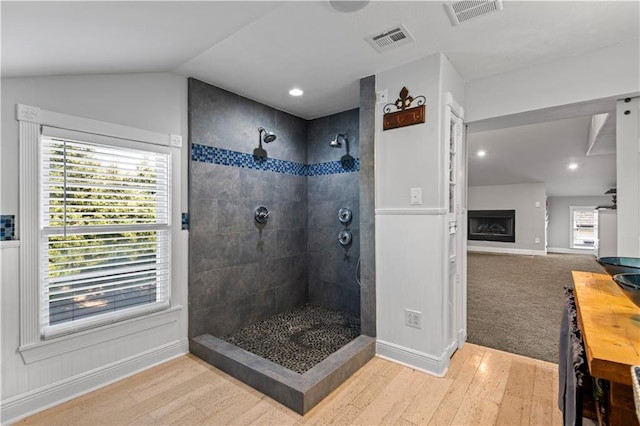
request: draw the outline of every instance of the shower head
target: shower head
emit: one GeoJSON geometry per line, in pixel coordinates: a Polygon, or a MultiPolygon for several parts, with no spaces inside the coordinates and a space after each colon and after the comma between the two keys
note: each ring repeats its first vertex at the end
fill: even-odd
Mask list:
{"type": "Polygon", "coordinates": [[[259,127],[258,129],[259,133],[259,139],[260,145],[264,140],[264,143],[269,143],[273,142],[276,138],[277,137],[275,133],[266,131],[263,127],[259,127]],[[265,133],[263,137],[262,135],[263,131],[265,133]]]}
{"type": "Polygon", "coordinates": [[[264,143],[268,143],[272,142],[276,139],[276,135],[272,132],[265,132],[264,138],[263,139],[264,143]]]}
{"type": "Polygon", "coordinates": [[[342,142],[341,144],[340,139],[341,138],[346,142],[348,143],[348,135],[343,133],[338,133],[334,139],[330,142],[330,146],[334,148],[338,148],[342,146],[342,142]]]}

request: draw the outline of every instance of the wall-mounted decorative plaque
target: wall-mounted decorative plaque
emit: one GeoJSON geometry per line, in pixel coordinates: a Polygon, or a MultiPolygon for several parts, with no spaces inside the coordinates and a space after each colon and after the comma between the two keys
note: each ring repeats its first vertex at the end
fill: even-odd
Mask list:
{"type": "Polygon", "coordinates": [[[425,121],[426,111],[426,105],[425,107],[426,98],[421,95],[415,98],[410,96],[407,88],[403,87],[399,94],[399,98],[393,103],[386,104],[383,110],[384,114],[383,119],[383,130],[388,130],[426,122],[425,121]],[[392,106],[395,106],[398,111],[392,112],[392,106]],[[414,101],[416,106],[411,107],[414,101]]]}

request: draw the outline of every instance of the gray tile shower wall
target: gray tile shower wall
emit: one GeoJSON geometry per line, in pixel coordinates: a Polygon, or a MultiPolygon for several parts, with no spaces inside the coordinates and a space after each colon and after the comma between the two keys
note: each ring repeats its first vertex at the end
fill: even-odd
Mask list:
{"type": "MultiPolygon", "coordinates": [[[[356,268],[360,254],[359,173],[349,172],[308,177],[308,261],[309,265],[308,288],[309,301],[332,309],[345,310],[360,316],[360,289],[356,279],[356,268]],[[346,227],[338,219],[338,210],[345,207],[351,209],[354,215],[347,227],[353,234],[353,243],[345,248],[338,243],[338,232],[346,227]]],[[[359,158],[359,109],[347,111],[309,121],[307,137],[308,164],[338,161],[346,154],[346,144],[341,138],[342,148],[331,148],[330,143],[338,133],[348,134],[349,154],[355,158],[359,158]]]]}
{"type": "MultiPolygon", "coordinates": [[[[372,233],[373,216],[372,203],[368,211],[372,219],[361,220],[360,198],[363,190],[359,159],[362,147],[360,141],[362,111],[355,109],[309,121],[298,118],[194,79],[189,79],[189,125],[191,152],[189,180],[190,255],[189,266],[189,334],[191,338],[204,334],[221,336],[309,301],[331,309],[348,310],[375,325],[375,291],[361,291],[356,279],[356,271],[362,245],[372,249],[372,236],[360,236],[363,222],[372,233]],[[278,135],[273,143],[263,144],[271,163],[257,163],[251,154],[258,145],[259,126],[278,135]],[[344,207],[352,209],[353,217],[347,227],[353,234],[353,243],[345,248],[338,243],[338,232],[346,227],[338,219],[338,210],[344,207]],[[340,160],[347,153],[344,139],[339,149],[329,146],[338,133],[348,134],[349,154],[356,162],[343,164],[340,160]],[[272,213],[266,226],[258,226],[253,219],[254,208],[264,204],[272,213]],[[361,300],[368,303],[361,313],[361,300]]],[[[367,165],[373,165],[373,126],[367,135],[367,165]]],[[[373,201],[373,181],[366,179],[365,197],[373,201]]],[[[367,176],[372,177],[372,167],[367,166],[367,176]]]]}
{"type": "Polygon", "coordinates": [[[276,134],[277,138],[275,142],[262,145],[270,158],[306,163],[306,145],[307,121],[302,119],[200,81],[190,78],[189,83],[189,129],[191,142],[251,154],[258,145],[258,126],[276,134]]]}
{"type": "Polygon", "coordinates": [[[359,185],[360,189],[360,209],[361,261],[360,265],[361,275],[361,333],[372,337],[376,337],[376,303],[375,280],[375,189],[374,149],[376,90],[375,75],[360,79],[360,141],[359,145],[360,159],[359,185]]]}
{"type": "MultiPolygon", "coordinates": [[[[307,177],[191,160],[189,176],[190,249],[189,272],[189,336],[194,337],[205,333],[220,336],[307,302],[307,177]],[[254,209],[262,204],[272,212],[265,226],[256,225],[253,216],[254,209]]],[[[250,154],[258,145],[258,126],[277,134],[275,142],[262,145],[270,158],[306,164],[307,126],[306,121],[194,79],[189,79],[189,121],[190,143],[250,154]]]]}

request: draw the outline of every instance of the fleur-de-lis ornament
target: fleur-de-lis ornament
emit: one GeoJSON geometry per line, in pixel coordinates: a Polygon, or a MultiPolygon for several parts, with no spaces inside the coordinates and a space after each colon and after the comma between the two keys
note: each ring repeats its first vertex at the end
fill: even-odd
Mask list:
{"type": "Polygon", "coordinates": [[[402,127],[425,122],[425,118],[426,110],[425,105],[426,99],[422,95],[415,97],[409,95],[409,91],[405,85],[399,93],[399,98],[393,103],[386,104],[383,109],[384,116],[383,119],[383,130],[387,130],[395,128],[402,127]],[[395,112],[391,112],[393,107],[397,109],[395,112]],[[416,105],[412,106],[415,100],[416,105]]]}
{"type": "Polygon", "coordinates": [[[402,110],[403,111],[410,106],[414,99],[413,97],[409,95],[409,90],[405,87],[403,87],[400,92],[399,94],[399,98],[395,101],[395,105],[398,110],[402,110]]]}

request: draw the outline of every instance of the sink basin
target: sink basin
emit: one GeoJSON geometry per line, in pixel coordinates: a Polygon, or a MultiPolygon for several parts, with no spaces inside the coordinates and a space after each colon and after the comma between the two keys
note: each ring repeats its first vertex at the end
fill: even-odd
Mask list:
{"type": "Polygon", "coordinates": [[[612,276],[617,274],[630,273],[640,273],[640,258],[630,257],[601,257],[597,258],[597,262],[602,266],[603,266],[607,273],[612,276]]]}
{"type": "Polygon", "coordinates": [[[621,274],[617,274],[613,276],[613,279],[618,285],[626,296],[630,299],[640,308],[640,273],[623,273],[621,274]]]}

